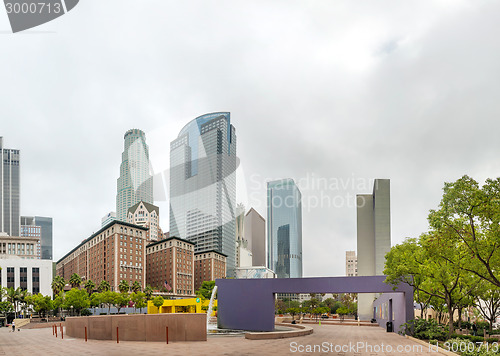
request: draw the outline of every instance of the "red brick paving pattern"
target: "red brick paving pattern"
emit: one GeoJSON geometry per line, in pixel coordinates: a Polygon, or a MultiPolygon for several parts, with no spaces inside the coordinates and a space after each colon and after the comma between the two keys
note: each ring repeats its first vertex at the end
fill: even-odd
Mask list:
{"type": "MultiPolygon", "coordinates": [[[[86,342],[81,339],[66,338],[62,341],[58,332],[58,339],[52,335],[52,328],[15,331],[15,333],[9,332],[10,328],[0,328],[0,355],[26,355],[30,356],[43,355],[115,355],[119,356],[134,355],[142,356],[151,355],[167,355],[171,356],[198,355],[216,356],[221,355],[310,355],[343,355],[347,356],[360,355],[397,355],[405,353],[389,352],[363,352],[359,353],[349,352],[316,352],[312,353],[302,352],[291,352],[291,343],[295,342],[297,347],[311,345],[320,345],[325,342],[340,345],[359,342],[366,342],[372,345],[392,345],[394,349],[399,345],[410,347],[419,344],[393,333],[387,333],[381,328],[349,326],[321,326],[315,325],[313,335],[295,338],[271,340],[248,340],[241,336],[209,336],[207,342],[178,342],[167,344],[160,342],[122,342],[90,340],[86,342]]],[[[430,352],[424,347],[423,353],[414,351],[404,354],[413,356],[426,355],[441,355],[434,352],[430,352]]]]}

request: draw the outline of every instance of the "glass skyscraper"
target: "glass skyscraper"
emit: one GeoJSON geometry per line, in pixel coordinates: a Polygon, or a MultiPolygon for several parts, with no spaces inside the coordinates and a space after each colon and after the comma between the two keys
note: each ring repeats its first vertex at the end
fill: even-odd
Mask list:
{"type": "Polygon", "coordinates": [[[284,179],[275,181],[267,182],[267,189],[268,253],[268,268],[272,270],[276,273],[278,278],[301,278],[303,274],[302,267],[302,217],[301,194],[293,179],[284,179]]]}
{"type": "Polygon", "coordinates": [[[0,232],[4,232],[11,236],[20,236],[20,151],[15,149],[9,149],[3,148],[3,137],[0,137],[0,154],[1,158],[0,169],[0,232]]]}
{"type": "Polygon", "coordinates": [[[232,278],[234,274],[236,247],[235,231],[236,169],[236,140],[235,129],[230,120],[230,112],[219,112],[200,116],[188,123],[180,132],[177,139],[171,142],[170,147],[170,235],[182,238],[195,243],[195,253],[214,250],[227,255],[227,275],[232,278]]]}
{"type": "Polygon", "coordinates": [[[53,221],[51,217],[47,217],[33,216],[35,217],[21,216],[21,236],[30,236],[29,232],[31,227],[40,227],[40,258],[43,259],[52,260],[53,248],[53,221]]]}
{"type": "Polygon", "coordinates": [[[116,212],[116,219],[123,222],[127,222],[127,212],[130,207],[141,201],[153,204],[153,178],[150,172],[149,151],[144,132],[138,129],[131,129],[126,132],[124,136],[124,150],[122,154],[122,162],[120,166],[120,176],[117,181],[116,212]]]}

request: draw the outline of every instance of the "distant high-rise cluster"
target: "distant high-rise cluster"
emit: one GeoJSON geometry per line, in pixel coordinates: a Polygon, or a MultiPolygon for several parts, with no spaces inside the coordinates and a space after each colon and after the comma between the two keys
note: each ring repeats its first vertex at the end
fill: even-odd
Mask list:
{"type": "Polygon", "coordinates": [[[20,205],[21,186],[20,181],[20,150],[3,148],[3,137],[0,137],[0,154],[1,158],[0,171],[0,287],[11,288],[19,288],[34,294],[41,292],[47,295],[51,295],[52,269],[52,218],[36,216],[32,217],[21,216],[20,205]]]}
{"type": "Polygon", "coordinates": [[[131,129],[126,132],[124,136],[124,150],[122,154],[122,161],[120,167],[120,176],[117,181],[116,212],[116,217],[118,221],[126,222],[128,209],[142,200],[147,203],[153,204],[153,179],[150,172],[149,151],[144,131],[136,129],[131,129]]]}

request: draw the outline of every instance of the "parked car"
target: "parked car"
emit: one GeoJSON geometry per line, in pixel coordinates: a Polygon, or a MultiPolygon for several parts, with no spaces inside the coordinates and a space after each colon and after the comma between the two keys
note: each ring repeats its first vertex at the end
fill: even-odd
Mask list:
{"type": "Polygon", "coordinates": [[[321,317],[321,319],[327,319],[330,317],[326,314],[322,314],[321,317]]]}

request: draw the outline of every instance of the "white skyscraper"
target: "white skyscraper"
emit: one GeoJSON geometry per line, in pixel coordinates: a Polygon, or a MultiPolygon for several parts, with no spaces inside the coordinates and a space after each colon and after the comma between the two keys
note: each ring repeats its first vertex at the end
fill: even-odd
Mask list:
{"type": "Polygon", "coordinates": [[[120,176],[117,181],[116,212],[116,219],[123,222],[127,222],[127,212],[130,207],[141,201],[153,204],[153,178],[150,172],[149,155],[149,151],[144,132],[137,129],[132,129],[127,131],[124,137],[124,150],[122,154],[122,162],[120,168],[120,176]]]}

